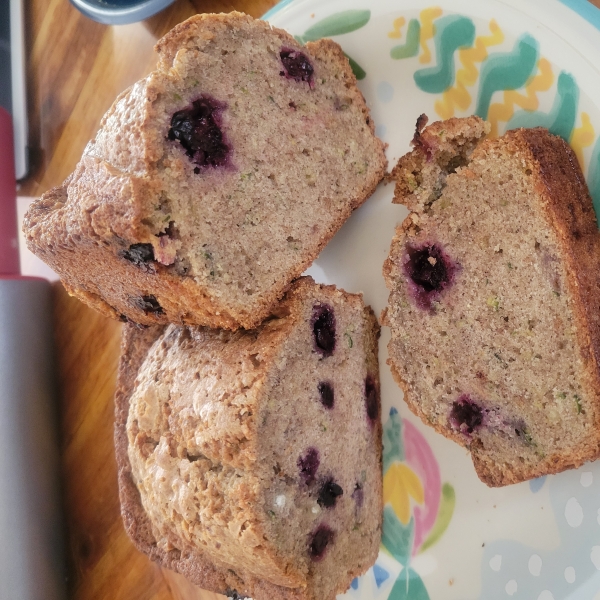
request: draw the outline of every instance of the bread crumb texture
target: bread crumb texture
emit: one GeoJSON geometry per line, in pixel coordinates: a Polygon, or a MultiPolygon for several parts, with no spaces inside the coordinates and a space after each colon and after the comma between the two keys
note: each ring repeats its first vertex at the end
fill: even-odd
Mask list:
{"type": "Polygon", "coordinates": [[[255,330],[232,332],[172,325],[142,343],[147,333],[128,326],[126,331],[117,398],[117,448],[123,511],[128,530],[138,547],[163,564],[186,574],[196,585],[222,593],[229,589],[259,600],[270,598],[332,600],[375,561],[380,546],[382,517],[381,433],[377,344],[379,328],[372,312],[360,297],[301,278],[289,291],[275,316],[255,330]]]}
{"type": "Polygon", "coordinates": [[[599,401],[600,237],[590,197],[573,151],[564,141],[541,128],[514,130],[497,139],[484,139],[490,125],[475,117],[435,123],[415,135],[415,149],[402,158],[391,173],[396,182],[395,201],[404,203],[413,211],[398,228],[383,270],[390,293],[384,324],[390,326],[389,363],[411,409],[426,423],[470,449],[478,476],[489,485],[503,485],[574,467],[599,456],[599,401]]]}
{"type": "Polygon", "coordinates": [[[195,324],[233,329],[255,327],[268,315],[294,279],[306,269],[355,208],[367,199],[383,176],[386,166],[382,142],[375,137],[373,124],[348,62],[337,44],[327,39],[300,46],[290,34],[240,13],[225,15],[197,15],[172,29],[156,46],[160,59],[156,70],[120,95],[103,118],[97,135],[87,146],[73,174],[59,187],[44,194],[28,211],[24,226],[28,246],[60,275],[68,291],[109,316],[142,324],[166,323],[195,324]]]}

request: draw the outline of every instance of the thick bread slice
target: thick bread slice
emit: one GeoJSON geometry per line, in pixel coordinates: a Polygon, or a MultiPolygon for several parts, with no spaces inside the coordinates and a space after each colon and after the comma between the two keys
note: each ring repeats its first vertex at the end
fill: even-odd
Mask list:
{"type": "Polygon", "coordinates": [[[126,529],[138,548],[163,565],[182,573],[198,586],[222,593],[233,590],[256,599],[332,600],[375,561],[379,549],[382,521],[381,433],[377,355],[378,325],[370,308],[365,306],[361,297],[303,278],[292,286],[274,317],[255,330],[234,332],[176,325],[140,330],[130,325],[125,327],[116,401],[116,444],[122,510],[126,529]]]}
{"type": "Polygon", "coordinates": [[[87,146],[73,174],[59,187],[44,194],[27,212],[24,228],[28,246],[60,275],[68,291],[109,316],[147,325],[171,322],[232,329],[256,327],[267,316],[293,280],[307,268],[348,217],[374,190],[387,168],[382,143],[374,136],[374,127],[350,66],[340,47],[329,39],[300,46],[290,34],[240,13],[225,15],[198,15],[173,28],[156,46],[160,59],[157,70],[119,96],[102,120],[97,136],[87,146]]]}
{"type": "Polygon", "coordinates": [[[470,449],[477,473],[488,485],[499,486],[575,467],[600,455],[600,237],[591,199],[574,153],[564,141],[541,128],[510,131],[499,139],[482,139],[490,127],[476,117],[436,123],[416,135],[415,149],[400,160],[393,173],[396,183],[396,200],[414,210],[398,229],[383,269],[390,296],[384,322],[392,330],[388,361],[412,411],[438,431],[470,449]]]}

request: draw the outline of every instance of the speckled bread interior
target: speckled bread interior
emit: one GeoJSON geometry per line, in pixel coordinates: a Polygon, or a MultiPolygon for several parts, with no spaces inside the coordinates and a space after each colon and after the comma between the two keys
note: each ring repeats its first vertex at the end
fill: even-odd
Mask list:
{"type": "Polygon", "coordinates": [[[386,165],[382,143],[374,136],[374,127],[352,71],[338,44],[326,39],[300,46],[290,34],[240,13],[225,15],[197,15],[175,27],[155,46],[160,59],[156,70],[120,95],[102,120],[97,136],[87,146],[73,174],[62,185],[44,194],[27,212],[24,228],[28,246],[60,275],[68,291],[109,316],[146,325],[169,322],[235,329],[256,327],[267,316],[293,280],[306,269],[355,208],[367,199],[383,176],[386,165]],[[187,132],[195,142],[208,144],[206,152],[185,145],[177,135],[187,132]]]}
{"type": "Polygon", "coordinates": [[[377,556],[381,537],[382,515],[381,433],[377,342],[380,331],[372,310],[364,305],[362,298],[302,277],[288,292],[275,315],[255,330],[234,332],[172,325],[141,330],[129,325],[125,327],[116,401],[116,443],[122,511],[127,531],[137,546],[156,561],[187,576],[196,585],[222,593],[233,591],[257,599],[331,600],[348,588],[353,578],[370,568],[377,556]]]}
{"type": "Polygon", "coordinates": [[[484,139],[490,126],[476,117],[435,123],[415,135],[413,151],[401,158],[391,175],[396,183],[395,201],[407,205],[412,212],[396,232],[383,272],[390,292],[384,323],[390,327],[389,363],[410,408],[428,424],[469,449],[479,477],[490,486],[504,485],[574,467],[598,457],[600,440],[599,354],[600,348],[600,237],[592,202],[574,152],[564,141],[541,128],[514,130],[497,139],[484,139]]]}

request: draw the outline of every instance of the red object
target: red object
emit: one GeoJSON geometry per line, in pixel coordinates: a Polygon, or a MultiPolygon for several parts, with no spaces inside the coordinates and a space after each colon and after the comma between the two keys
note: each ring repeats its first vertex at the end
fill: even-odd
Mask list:
{"type": "Polygon", "coordinates": [[[20,268],[17,223],[16,196],[16,182],[14,158],[12,119],[10,115],[4,108],[0,106],[0,277],[7,275],[20,275],[20,268]]]}

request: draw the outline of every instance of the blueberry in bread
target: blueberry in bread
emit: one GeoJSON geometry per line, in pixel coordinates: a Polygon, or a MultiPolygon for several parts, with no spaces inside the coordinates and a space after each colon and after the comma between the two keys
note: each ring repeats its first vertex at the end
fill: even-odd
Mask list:
{"type": "Polygon", "coordinates": [[[381,433],[377,342],[380,331],[372,310],[364,305],[362,297],[328,286],[317,285],[307,276],[294,283],[274,315],[255,330],[233,332],[192,326],[125,327],[116,400],[116,443],[122,511],[127,531],[139,549],[164,566],[180,572],[201,588],[258,599],[331,600],[347,589],[353,578],[370,568],[377,556],[381,538],[382,512],[381,433]]]}
{"type": "Polygon", "coordinates": [[[396,184],[394,202],[405,204],[412,211],[396,232],[383,272],[390,292],[384,323],[390,327],[389,363],[410,408],[428,424],[469,449],[479,477],[490,486],[500,486],[567,469],[598,457],[600,446],[600,236],[589,193],[575,155],[567,143],[542,128],[514,130],[497,139],[484,139],[490,126],[476,117],[434,123],[422,131],[423,122],[418,124],[412,151],[399,160],[391,175],[396,184]]]}
{"type": "Polygon", "coordinates": [[[382,143],[375,136],[368,110],[341,47],[327,39],[300,46],[290,34],[240,13],[225,15],[196,15],[170,31],[156,46],[159,57],[158,69],[120,95],[104,117],[96,137],[87,146],[73,174],[59,187],[49,191],[31,206],[24,223],[28,246],[60,275],[68,291],[109,316],[143,324],[175,322],[233,329],[255,327],[266,317],[292,281],[306,269],[355,208],[371,195],[387,168],[382,143]]]}

